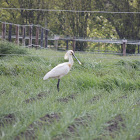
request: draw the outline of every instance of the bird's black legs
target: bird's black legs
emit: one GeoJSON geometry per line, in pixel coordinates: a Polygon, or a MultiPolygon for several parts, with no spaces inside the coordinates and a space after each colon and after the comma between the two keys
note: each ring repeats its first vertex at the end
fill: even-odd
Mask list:
{"type": "Polygon", "coordinates": [[[59,93],[59,85],[60,79],[58,79],[57,88],[59,93]]]}

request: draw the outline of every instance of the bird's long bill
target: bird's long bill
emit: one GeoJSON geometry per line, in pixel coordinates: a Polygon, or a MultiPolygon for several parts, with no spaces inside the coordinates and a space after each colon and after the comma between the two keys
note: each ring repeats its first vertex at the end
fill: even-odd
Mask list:
{"type": "Polygon", "coordinates": [[[73,55],[80,65],[81,65],[81,63],[74,54],[73,55]]]}

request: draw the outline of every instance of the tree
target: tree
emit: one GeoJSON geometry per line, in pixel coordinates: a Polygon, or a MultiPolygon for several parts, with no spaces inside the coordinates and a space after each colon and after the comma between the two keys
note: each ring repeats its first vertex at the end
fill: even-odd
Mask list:
{"type": "MultiPolygon", "coordinates": [[[[87,37],[87,34],[88,20],[90,16],[90,14],[86,12],[61,12],[58,17],[59,17],[58,19],[61,24],[61,31],[63,35],[66,35],[76,37],[80,37],[84,38],[87,37]]],[[[92,1],[90,0],[61,0],[61,1],[59,0],[57,4],[60,9],[72,10],[83,11],[87,10],[91,10],[92,1]]],[[[84,50],[86,48],[87,44],[88,43],[80,42],[76,42],[76,50],[84,50]]]]}
{"type": "MultiPolygon", "coordinates": [[[[123,38],[129,39],[133,39],[135,40],[140,38],[140,27],[139,29],[140,23],[140,15],[138,14],[126,14],[122,13],[124,14],[104,14],[104,16],[110,23],[111,21],[112,26],[114,26],[117,33],[120,39],[125,39],[123,38]]],[[[140,1],[138,0],[133,0],[135,1],[129,0],[102,0],[94,0],[96,1],[96,5],[97,9],[101,11],[106,11],[123,12],[136,12],[140,11],[140,1]]],[[[134,53],[135,51],[135,47],[133,46],[128,45],[127,50],[128,53],[134,53]]]]}

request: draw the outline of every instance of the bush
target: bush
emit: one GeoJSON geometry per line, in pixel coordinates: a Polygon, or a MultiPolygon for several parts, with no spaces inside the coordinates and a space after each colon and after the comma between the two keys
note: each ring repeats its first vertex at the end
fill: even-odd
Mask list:
{"type": "Polygon", "coordinates": [[[5,56],[7,54],[27,54],[27,50],[24,48],[22,48],[17,45],[16,44],[5,41],[0,41],[0,56],[5,56]]]}

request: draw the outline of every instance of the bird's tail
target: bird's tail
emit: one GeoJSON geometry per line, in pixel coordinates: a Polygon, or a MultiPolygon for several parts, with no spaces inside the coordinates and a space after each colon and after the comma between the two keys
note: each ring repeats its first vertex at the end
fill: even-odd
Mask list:
{"type": "Polygon", "coordinates": [[[43,78],[43,80],[47,80],[49,77],[48,72],[43,78]]]}

